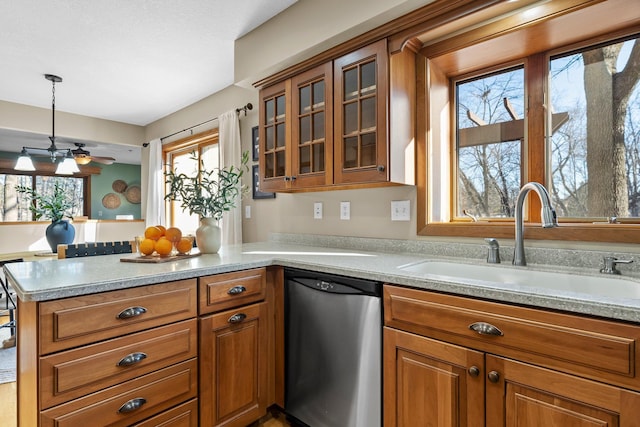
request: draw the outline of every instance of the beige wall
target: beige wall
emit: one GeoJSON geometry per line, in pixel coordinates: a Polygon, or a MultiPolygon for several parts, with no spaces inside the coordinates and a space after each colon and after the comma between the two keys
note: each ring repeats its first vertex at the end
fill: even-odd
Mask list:
{"type": "MultiPolygon", "coordinates": [[[[56,111],[56,136],[75,139],[123,145],[140,146],[144,140],[144,127],[69,113],[56,111]]],[[[0,128],[45,135],[50,135],[51,129],[51,110],[4,101],[0,101],[0,128]]]]}
{"type": "MultiPolygon", "coordinates": [[[[44,221],[36,223],[6,224],[0,225],[0,254],[28,252],[45,252],[51,250],[45,238],[45,229],[51,222],[44,221]]],[[[74,242],[123,241],[131,240],[136,236],[144,233],[144,221],[103,221],[90,220],[85,222],[74,222],[76,232],[74,242]]]]}
{"type": "Polygon", "coordinates": [[[300,0],[255,30],[236,41],[235,50],[235,81],[244,86],[249,86],[258,80],[313,56],[392,20],[420,7],[433,2],[434,0],[300,0]]]}

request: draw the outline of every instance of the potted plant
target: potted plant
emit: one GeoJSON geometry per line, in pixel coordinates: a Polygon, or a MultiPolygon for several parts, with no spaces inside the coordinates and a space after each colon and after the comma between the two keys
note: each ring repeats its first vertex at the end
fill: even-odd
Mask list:
{"type": "Polygon", "coordinates": [[[36,221],[43,217],[52,221],[46,229],[45,233],[47,241],[53,253],[57,253],[57,248],[59,244],[68,244],[73,242],[75,235],[75,227],[63,218],[72,218],[68,213],[75,205],[74,200],[63,187],[60,182],[56,181],[52,192],[43,194],[39,194],[31,187],[17,185],[15,188],[17,192],[26,195],[31,201],[29,208],[32,213],[36,221]]]}
{"type": "MultiPolygon", "coordinates": [[[[221,235],[218,223],[225,212],[234,208],[237,195],[245,193],[246,187],[241,185],[241,178],[248,169],[247,165],[249,157],[248,150],[242,154],[240,167],[231,166],[227,168],[216,168],[209,170],[204,167],[204,163],[200,160],[200,168],[190,175],[169,170],[165,172],[166,182],[169,188],[164,200],[176,201],[180,202],[180,207],[191,215],[199,214],[201,224],[196,231],[196,243],[201,253],[217,253],[220,247],[221,235]]],[[[197,156],[192,152],[192,159],[197,160],[197,156]]]]}

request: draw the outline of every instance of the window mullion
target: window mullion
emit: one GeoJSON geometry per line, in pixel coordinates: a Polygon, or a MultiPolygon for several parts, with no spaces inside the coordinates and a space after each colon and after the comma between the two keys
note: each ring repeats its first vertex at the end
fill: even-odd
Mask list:
{"type": "MultiPolygon", "coordinates": [[[[544,102],[548,64],[546,54],[537,54],[527,58],[525,69],[525,95],[527,100],[526,109],[526,131],[525,135],[526,157],[524,161],[525,166],[523,183],[534,181],[542,184],[548,188],[546,175],[547,167],[545,144],[545,120],[546,110],[544,102]]],[[[528,200],[528,215],[524,217],[530,222],[537,223],[541,221],[540,215],[541,207],[539,199],[531,196],[528,200]]]]}

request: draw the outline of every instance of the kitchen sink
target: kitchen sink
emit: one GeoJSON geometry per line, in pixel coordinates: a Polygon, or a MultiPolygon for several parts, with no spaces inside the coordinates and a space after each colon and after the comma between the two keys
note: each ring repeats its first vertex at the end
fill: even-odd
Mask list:
{"type": "Polygon", "coordinates": [[[560,272],[542,271],[525,268],[510,267],[505,265],[481,265],[443,261],[437,261],[425,260],[397,267],[401,270],[425,276],[438,276],[445,277],[449,280],[485,285],[489,282],[496,284],[506,285],[510,288],[520,289],[524,287],[551,290],[558,292],[578,293],[606,297],[640,299],[640,282],[617,276],[572,274],[567,272],[560,272]]]}

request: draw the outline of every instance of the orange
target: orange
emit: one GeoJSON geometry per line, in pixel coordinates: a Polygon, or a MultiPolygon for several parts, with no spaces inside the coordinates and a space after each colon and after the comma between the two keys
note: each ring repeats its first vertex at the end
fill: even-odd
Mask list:
{"type": "Polygon", "coordinates": [[[145,238],[154,240],[158,240],[162,235],[162,230],[159,228],[155,226],[150,226],[145,229],[145,233],[144,234],[145,238]]]}
{"type": "Polygon", "coordinates": [[[183,238],[179,240],[179,241],[176,245],[176,247],[177,251],[181,254],[188,254],[192,248],[193,244],[192,245],[192,240],[188,238],[183,238]]]}
{"type": "Polygon", "coordinates": [[[154,252],[156,243],[155,241],[151,239],[146,238],[141,242],[140,243],[139,248],[140,252],[144,255],[150,255],[154,252]]]}
{"type": "Polygon", "coordinates": [[[180,229],[176,227],[171,227],[167,229],[165,233],[165,237],[170,241],[174,243],[175,243],[179,242],[182,237],[182,233],[180,229]]]}
{"type": "Polygon", "coordinates": [[[161,256],[166,256],[170,255],[173,248],[173,245],[168,239],[164,238],[160,238],[155,244],[155,251],[161,256]]]}
{"type": "Polygon", "coordinates": [[[165,235],[166,229],[164,226],[160,225],[159,225],[154,226],[161,230],[161,236],[165,235]]]}

